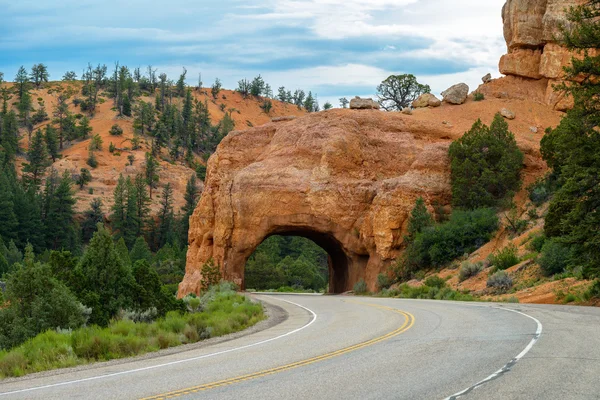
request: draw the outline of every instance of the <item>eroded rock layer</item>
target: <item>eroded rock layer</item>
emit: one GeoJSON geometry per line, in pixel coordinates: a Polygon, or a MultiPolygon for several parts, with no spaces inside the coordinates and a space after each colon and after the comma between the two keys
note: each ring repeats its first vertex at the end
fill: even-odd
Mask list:
{"type": "Polygon", "coordinates": [[[259,244],[270,235],[277,234],[306,236],[322,246],[330,255],[330,292],[349,291],[358,280],[364,279],[373,290],[376,278],[398,256],[405,231],[409,213],[418,197],[423,196],[428,204],[447,205],[450,199],[449,173],[447,151],[451,140],[444,125],[411,120],[400,115],[372,111],[333,110],[286,122],[272,123],[245,131],[232,133],[225,138],[209,161],[208,173],[202,198],[190,222],[189,247],[185,279],[180,285],[179,294],[198,293],[202,265],[212,258],[220,267],[225,279],[232,280],[243,287],[245,262],[259,244]]]}
{"type": "Polygon", "coordinates": [[[560,82],[564,79],[564,67],[569,65],[574,54],[556,42],[561,35],[560,27],[567,25],[566,10],[570,7],[580,4],[582,0],[508,0],[504,6],[502,12],[504,27],[504,34],[509,52],[500,59],[499,67],[502,74],[524,78],[531,80],[541,80],[545,89],[543,96],[544,102],[558,109],[563,110],[571,106],[570,101],[554,91],[553,86],[560,82]]]}

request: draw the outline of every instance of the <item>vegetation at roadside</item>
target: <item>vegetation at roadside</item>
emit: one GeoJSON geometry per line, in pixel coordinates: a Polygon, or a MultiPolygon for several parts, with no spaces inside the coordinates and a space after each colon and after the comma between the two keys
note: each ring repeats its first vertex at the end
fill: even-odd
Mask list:
{"type": "Polygon", "coordinates": [[[163,317],[151,322],[134,322],[141,314],[127,313],[118,318],[112,319],[106,328],[93,325],[71,330],[67,329],[47,330],[12,350],[0,352],[0,377],[21,376],[29,373],[132,356],[190,343],[239,331],[255,324],[264,318],[262,306],[235,292],[235,286],[228,283],[222,283],[213,287],[200,298],[194,312],[171,311],[163,317]]]}
{"type": "Polygon", "coordinates": [[[597,39],[600,35],[600,0],[588,0],[582,4],[569,9],[567,15],[568,23],[562,29],[562,42],[570,50],[577,53],[578,57],[573,57],[571,66],[565,69],[567,84],[558,85],[555,89],[570,95],[574,102],[573,108],[569,110],[556,129],[548,130],[541,143],[542,156],[552,170],[552,178],[556,183],[557,189],[551,200],[549,210],[545,219],[545,234],[551,241],[542,248],[541,264],[547,274],[551,274],[567,270],[572,272],[579,271],[583,278],[600,278],[600,252],[598,252],[600,216],[597,211],[597,206],[600,201],[600,192],[598,182],[600,174],[600,134],[598,130],[600,119],[600,57],[595,50],[600,49],[600,43],[597,39]]]}

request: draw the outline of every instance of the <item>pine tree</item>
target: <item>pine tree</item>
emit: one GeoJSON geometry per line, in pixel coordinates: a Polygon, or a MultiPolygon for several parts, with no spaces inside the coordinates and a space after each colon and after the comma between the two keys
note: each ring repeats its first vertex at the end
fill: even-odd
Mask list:
{"type": "Polygon", "coordinates": [[[137,202],[137,218],[139,225],[138,230],[136,233],[137,236],[141,235],[144,229],[146,221],[149,215],[150,209],[150,205],[151,201],[148,194],[146,187],[146,182],[143,174],[139,173],[141,174],[137,174],[134,180],[134,185],[135,195],[137,202]]]}
{"type": "Polygon", "coordinates": [[[0,144],[4,150],[5,158],[6,156],[5,162],[12,162],[20,151],[19,144],[20,139],[18,122],[16,114],[12,110],[6,113],[2,119],[2,136],[0,136],[0,144]]]}
{"type": "Polygon", "coordinates": [[[407,241],[413,241],[417,235],[421,232],[426,228],[432,226],[434,221],[427,209],[423,198],[419,197],[416,202],[415,206],[411,212],[408,225],[408,234],[407,241]]]}
{"type": "Polygon", "coordinates": [[[136,191],[133,183],[128,176],[125,182],[127,198],[126,205],[126,211],[125,222],[123,226],[122,235],[129,249],[132,247],[140,230],[140,222],[138,219],[138,215],[136,191]]]}
{"type": "Polygon", "coordinates": [[[132,266],[131,258],[130,258],[129,254],[129,250],[127,246],[123,237],[121,237],[116,241],[115,248],[119,256],[123,262],[126,266],[132,266]]]}
{"type": "Polygon", "coordinates": [[[177,93],[179,97],[182,97],[186,95],[185,84],[185,80],[187,72],[186,68],[184,66],[183,71],[178,80],[176,85],[177,93]]]}
{"type": "Polygon", "coordinates": [[[146,182],[149,187],[149,196],[152,200],[152,191],[156,186],[159,180],[158,169],[159,169],[159,165],[155,158],[150,153],[146,153],[145,158],[145,176],[146,182]]]}
{"type": "Polygon", "coordinates": [[[55,192],[50,202],[50,206],[44,222],[45,226],[47,247],[56,250],[62,249],[71,250],[76,249],[77,245],[77,235],[75,227],[74,214],[74,206],[76,202],[72,186],[72,181],[69,173],[66,170],[59,182],[55,192]]]}
{"type": "Polygon", "coordinates": [[[88,243],[92,237],[97,228],[97,223],[102,223],[104,219],[104,215],[102,209],[102,200],[96,197],[90,204],[90,208],[84,212],[84,219],[81,225],[82,233],[82,239],[84,243],[88,243]]]}
{"type": "Polygon", "coordinates": [[[173,231],[174,219],[172,201],[173,203],[173,192],[170,183],[166,184],[163,190],[161,198],[161,208],[158,217],[159,226],[158,227],[157,248],[163,247],[167,243],[168,243],[173,236],[173,231]]]}
{"type": "Polygon", "coordinates": [[[129,256],[130,256],[131,262],[133,264],[140,260],[143,260],[149,263],[152,261],[152,253],[149,247],[144,238],[141,236],[136,239],[129,256]]]}
{"type": "Polygon", "coordinates": [[[56,129],[49,124],[48,124],[45,129],[44,135],[44,139],[46,143],[47,149],[53,163],[60,157],[58,138],[56,129]]]}
{"type": "Polygon", "coordinates": [[[600,0],[589,0],[570,9],[567,14],[568,23],[563,30],[563,45],[580,56],[572,58],[572,65],[565,69],[567,83],[556,88],[571,95],[575,105],[561,121],[559,126],[544,136],[541,145],[542,155],[549,166],[553,169],[554,177],[560,186],[552,200],[545,221],[545,234],[567,247],[570,255],[569,267],[582,268],[584,277],[589,278],[600,277],[600,255],[598,251],[600,218],[597,211],[600,195],[600,158],[600,135],[597,130],[600,123],[600,52],[600,0]]]}
{"type": "Polygon", "coordinates": [[[32,68],[31,74],[31,78],[37,89],[44,83],[48,83],[49,79],[49,75],[48,70],[46,65],[39,63],[41,64],[35,64],[32,68]]]}
{"type": "Polygon", "coordinates": [[[117,185],[113,193],[113,204],[111,208],[112,212],[111,216],[112,230],[116,233],[117,237],[122,237],[126,222],[127,194],[127,190],[126,186],[125,179],[121,173],[118,179],[117,185]]]}
{"type": "Polygon", "coordinates": [[[93,129],[90,125],[90,120],[86,117],[85,116],[79,120],[79,125],[77,128],[77,134],[78,138],[83,139],[87,139],[93,130],[93,129]]]}
{"type": "Polygon", "coordinates": [[[68,108],[68,101],[70,96],[66,93],[62,93],[58,95],[56,107],[53,114],[55,118],[54,122],[58,124],[58,130],[59,148],[63,150],[63,143],[67,136],[67,119],[70,115],[70,112],[68,108]]]}
{"type": "Polygon", "coordinates": [[[123,99],[123,103],[122,107],[123,111],[123,115],[130,117],[131,117],[132,113],[132,109],[130,97],[128,95],[124,95],[123,99]]]}
{"type": "Polygon", "coordinates": [[[48,165],[48,156],[47,147],[43,137],[42,131],[38,130],[33,137],[28,150],[27,155],[28,164],[25,166],[24,171],[27,175],[31,183],[35,186],[39,185],[41,176],[43,176],[44,172],[48,165]]]}
{"type": "Polygon", "coordinates": [[[106,326],[112,317],[113,319],[121,309],[130,309],[133,305],[132,295],[135,285],[131,268],[125,264],[116,250],[113,239],[107,229],[100,224],[76,269],[76,274],[79,278],[77,295],[85,305],[92,308],[90,323],[106,326]]]}
{"type": "Polygon", "coordinates": [[[0,169],[0,237],[6,241],[17,238],[15,233],[18,225],[18,221],[14,209],[14,196],[12,188],[13,186],[10,181],[10,177],[7,175],[7,171],[0,169]]]}
{"type": "Polygon", "coordinates": [[[41,217],[41,200],[39,195],[35,186],[30,186],[26,189],[19,181],[13,188],[14,194],[15,215],[18,221],[18,226],[16,230],[17,239],[16,242],[19,248],[23,248],[28,244],[33,245],[34,249],[39,252],[43,251],[46,247],[44,234],[45,230],[41,217]]]}
{"type": "Polygon", "coordinates": [[[25,66],[21,66],[18,71],[16,76],[15,77],[15,82],[17,85],[19,98],[22,98],[24,94],[27,90],[29,81],[29,75],[24,67],[25,66]]]}

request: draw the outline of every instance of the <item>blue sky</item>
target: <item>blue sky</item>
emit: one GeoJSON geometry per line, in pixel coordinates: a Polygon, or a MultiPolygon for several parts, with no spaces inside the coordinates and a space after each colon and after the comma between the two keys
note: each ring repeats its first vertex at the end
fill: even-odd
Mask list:
{"type": "Polygon", "coordinates": [[[318,94],[321,103],[328,100],[337,105],[337,98],[373,95],[377,84],[391,74],[412,73],[438,93],[455,83],[467,82],[473,90],[487,71],[498,77],[497,63],[505,48],[502,32],[501,8],[505,0],[270,0],[242,1],[172,0],[159,2],[135,0],[0,0],[0,7],[3,11],[3,23],[0,27],[0,71],[11,80],[20,65],[30,66],[41,61],[49,67],[52,79],[59,79],[66,70],[75,70],[79,75],[87,63],[105,63],[110,67],[117,61],[131,67],[152,65],[176,80],[184,65],[188,69],[189,84],[195,84],[200,71],[206,87],[219,77],[227,88],[235,89],[238,80],[261,74],[272,87],[301,88],[318,94]]]}

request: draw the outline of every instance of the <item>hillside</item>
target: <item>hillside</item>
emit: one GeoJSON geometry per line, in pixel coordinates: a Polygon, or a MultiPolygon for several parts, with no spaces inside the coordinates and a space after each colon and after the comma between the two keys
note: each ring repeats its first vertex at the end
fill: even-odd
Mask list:
{"type": "MultiPolygon", "coordinates": [[[[59,172],[68,171],[74,175],[78,174],[81,168],[90,168],[93,179],[84,189],[77,188],[77,200],[76,209],[80,212],[87,209],[92,199],[101,198],[107,215],[113,200],[113,192],[120,174],[132,177],[144,171],[144,157],[151,147],[151,137],[141,135],[141,148],[131,151],[131,141],[134,136],[134,117],[120,116],[113,106],[113,101],[107,97],[105,93],[101,93],[96,111],[90,121],[92,132],[89,139],[67,143],[61,152],[62,157],[50,166],[59,172]],[[98,167],[93,169],[86,164],[91,137],[95,134],[99,134],[103,141],[103,148],[95,153],[98,161],[98,167]],[[122,136],[111,136],[109,131],[115,123],[124,130],[122,136]],[[109,152],[109,143],[114,143],[117,149],[113,154],[109,152]],[[134,163],[130,167],[128,159],[129,154],[135,157],[134,163]]],[[[215,101],[208,88],[201,91],[193,90],[192,95],[194,99],[207,104],[212,123],[216,124],[229,112],[235,123],[235,129],[244,129],[250,126],[259,126],[276,117],[301,115],[306,112],[293,105],[272,100],[273,107],[268,115],[261,108],[262,100],[251,96],[244,98],[238,92],[222,89],[215,101]]],[[[195,171],[181,161],[171,162],[168,156],[168,151],[163,150],[159,174],[159,188],[155,189],[155,194],[151,209],[156,212],[161,188],[169,182],[173,188],[174,200],[174,208],[177,212],[184,204],[184,194],[187,181],[195,171]]],[[[59,90],[71,89],[77,93],[81,92],[81,82],[49,82],[43,88],[31,90],[35,110],[39,109],[41,99],[50,117],[56,106],[59,90]]],[[[68,109],[74,114],[85,114],[71,102],[68,109]]],[[[21,147],[26,150],[28,145],[26,132],[22,132],[21,147]]],[[[183,102],[182,98],[174,98],[172,103],[181,108],[183,102]]],[[[34,126],[34,130],[42,128],[51,121],[45,121],[34,126]]],[[[142,96],[138,99],[153,103],[154,97],[142,96]]],[[[195,160],[200,163],[206,162],[197,155],[195,160]]],[[[5,87],[13,89],[13,84],[5,84],[5,87]]],[[[23,157],[19,157],[20,163],[26,162],[23,157]]],[[[76,94],[73,98],[82,97],[76,94]]],[[[203,182],[199,181],[200,189],[203,182]]]]}

